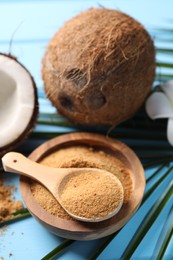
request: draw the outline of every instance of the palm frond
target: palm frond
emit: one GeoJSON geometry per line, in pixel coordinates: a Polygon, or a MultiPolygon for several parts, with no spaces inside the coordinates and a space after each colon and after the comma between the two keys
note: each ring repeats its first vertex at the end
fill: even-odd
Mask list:
{"type": "Polygon", "coordinates": [[[149,209],[142,223],[139,227],[137,231],[133,237],[125,250],[122,255],[121,259],[130,259],[136,249],[142,240],[145,235],[151,227],[154,222],[170,198],[173,192],[172,193],[172,189],[173,181],[172,181],[165,190],[164,192],[159,199],[154,205],[151,209],[149,209]]]}
{"type": "Polygon", "coordinates": [[[66,238],[63,242],[50,252],[41,259],[42,260],[51,260],[56,259],[54,258],[62,252],[62,251],[66,250],[69,246],[75,242],[74,240],[67,239],[66,238]]]}
{"type": "Polygon", "coordinates": [[[157,65],[158,67],[169,68],[173,68],[173,64],[172,63],[158,62],[157,61],[157,65]]]}
{"type": "Polygon", "coordinates": [[[167,48],[166,49],[162,48],[157,48],[157,50],[155,50],[159,53],[160,53],[169,54],[167,55],[173,54],[173,49],[167,48]]]}
{"type": "Polygon", "coordinates": [[[165,252],[170,241],[172,236],[173,236],[173,207],[172,207],[169,212],[168,217],[167,217],[162,229],[162,230],[159,237],[153,253],[153,258],[156,259],[163,259],[165,252]]]}

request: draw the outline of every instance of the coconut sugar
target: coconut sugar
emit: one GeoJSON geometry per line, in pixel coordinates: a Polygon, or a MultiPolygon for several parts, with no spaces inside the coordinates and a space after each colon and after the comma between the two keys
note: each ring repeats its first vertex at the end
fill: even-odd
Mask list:
{"type": "MultiPolygon", "coordinates": [[[[120,181],[123,187],[124,191],[124,204],[126,204],[129,200],[133,190],[133,183],[132,179],[131,172],[117,155],[116,158],[114,155],[106,151],[102,151],[99,149],[95,149],[91,147],[83,146],[74,146],[72,147],[63,148],[57,151],[50,154],[46,157],[42,159],[41,164],[52,167],[71,168],[69,167],[79,168],[83,167],[92,168],[96,168],[106,170],[110,172],[116,176],[120,181]]],[[[37,182],[32,181],[31,186],[31,191],[35,199],[40,205],[43,208],[49,213],[55,216],[68,220],[72,219],[64,210],[61,206],[46,188],[37,182]]]]}
{"type": "Polygon", "coordinates": [[[89,220],[94,219],[103,218],[115,211],[119,210],[122,204],[123,200],[123,194],[124,192],[121,184],[117,178],[113,179],[110,175],[106,175],[98,172],[94,172],[94,173],[88,170],[83,173],[74,173],[73,176],[69,176],[65,178],[62,184],[63,186],[62,192],[60,196],[60,200],[62,204],[66,209],[69,212],[81,218],[87,219],[89,220]]]}
{"type": "Polygon", "coordinates": [[[14,189],[14,187],[12,186],[7,186],[3,185],[3,182],[1,178],[0,179],[0,222],[8,220],[13,218],[12,212],[13,213],[23,208],[22,202],[18,200],[17,201],[13,200],[12,196],[12,192],[14,189]]]}

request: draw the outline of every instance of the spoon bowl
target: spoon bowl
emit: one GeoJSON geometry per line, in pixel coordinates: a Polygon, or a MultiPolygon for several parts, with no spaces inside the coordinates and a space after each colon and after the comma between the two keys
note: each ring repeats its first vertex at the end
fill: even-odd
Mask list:
{"type": "MultiPolygon", "coordinates": [[[[13,172],[25,176],[29,177],[39,182],[46,187],[69,215],[74,218],[81,221],[88,222],[99,222],[108,219],[117,214],[123,205],[124,191],[121,183],[116,176],[105,170],[94,168],[55,168],[42,165],[38,163],[32,161],[19,153],[14,152],[10,152],[3,156],[2,161],[4,170],[8,172],[13,172]],[[81,174],[82,179],[84,174],[87,176],[91,176],[95,179],[98,175],[99,178],[106,178],[107,182],[110,181],[112,188],[116,187],[113,195],[108,196],[110,187],[106,185],[104,187],[105,198],[103,193],[101,202],[107,200],[112,202],[112,196],[115,200],[114,207],[109,210],[109,204],[106,205],[107,207],[104,214],[95,213],[99,216],[91,215],[90,216],[86,215],[88,212],[83,213],[82,215],[75,213],[78,211],[71,211],[71,204],[69,208],[64,203],[62,199],[63,195],[65,191],[66,184],[70,182],[74,177],[78,178],[81,174]]],[[[75,198],[75,202],[77,202],[82,194],[76,194],[76,188],[73,184],[71,191],[70,197],[72,196],[72,192],[75,198]]],[[[95,190],[96,193],[93,196],[100,192],[101,187],[96,185],[95,190]]],[[[68,198],[68,203],[69,205],[70,198],[68,198]]],[[[93,185],[90,182],[89,185],[93,185]]],[[[82,188],[85,190],[85,187],[82,188]]]]}

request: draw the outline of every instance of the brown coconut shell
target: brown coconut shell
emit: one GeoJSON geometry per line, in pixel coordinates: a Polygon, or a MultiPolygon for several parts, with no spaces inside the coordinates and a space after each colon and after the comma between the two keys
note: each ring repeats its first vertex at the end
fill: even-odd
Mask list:
{"type": "Polygon", "coordinates": [[[44,81],[45,91],[48,97],[59,112],[73,122],[82,124],[95,125],[116,125],[133,116],[141,106],[151,88],[155,75],[155,51],[152,39],[143,26],[133,18],[121,12],[104,8],[93,8],[78,15],[67,22],[64,25],[54,36],[49,43],[42,62],[42,76],[44,81]]]}
{"type": "Polygon", "coordinates": [[[15,60],[18,64],[24,68],[30,77],[31,79],[34,91],[34,98],[35,96],[34,103],[34,108],[32,116],[29,122],[28,121],[28,125],[20,136],[19,136],[12,142],[5,146],[1,147],[0,148],[0,158],[6,153],[13,150],[21,144],[26,140],[33,130],[35,126],[38,114],[39,108],[38,99],[38,95],[36,85],[34,79],[24,65],[19,62],[15,56],[10,55],[2,53],[0,53],[0,55],[3,55],[11,59],[15,60]]]}

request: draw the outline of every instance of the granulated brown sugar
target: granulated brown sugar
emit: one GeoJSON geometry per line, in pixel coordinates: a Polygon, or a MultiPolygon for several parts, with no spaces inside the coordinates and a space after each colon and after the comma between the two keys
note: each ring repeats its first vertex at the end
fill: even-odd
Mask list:
{"type": "Polygon", "coordinates": [[[45,187],[38,183],[33,181],[31,185],[31,190],[34,197],[37,200],[41,207],[45,209],[46,211],[55,216],[57,216],[61,218],[69,220],[72,219],[65,211],[58,202],[52,195],[45,187]]]}
{"type": "Polygon", "coordinates": [[[7,186],[3,185],[3,181],[0,177],[0,222],[7,220],[14,218],[13,217],[12,213],[17,212],[15,211],[19,210],[23,208],[22,202],[18,200],[17,201],[13,200],[12,196],[12,192],[14,189],[14,187],[12,186],[7,186]]]}
{"type": "MultiPolygon", "coordinates": [[[[83,146],[74,146],[72,147],[63,148],[49,155],[43,159],[40,163],[52,167],[60,167],[64,168],[73,167],[88,167],[102,169],[106,170],[114,174],[121,182],[124,189],[124,203],[127,203],[129,200],[133,190],[133,183],[131,173],[130,171],[118,157],[113,156],[113,155],[103,151],[83,146]]],[[[40,205],[43,208],[49,213],[59,217],[67,219],[72,219],[63,209],[60,205],[48,191],[40,184],[34,181],[33,181],[31,185],[31,191],[34,197],[40,205]]]]}
{"type": "Polygon", "coordinates": [[[62,191],[60,195],[60,199],[61,203],[65,208],[69,212],[76,216],[90,220],[103,218],[109,215],[113,212],[118,212],[122,205],[123,201],[124,193],[123,188],[118,178],[114,178],[110,175],[105,174],[98,172],[91,172],[90,170],[86,170],[86,172],[82,173],[73,173],[73,175],[70,175],[65,178],[64,179],[61,185],[62,186],[62,191]]]}

